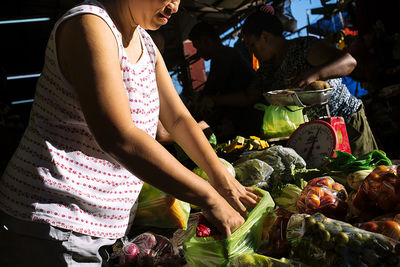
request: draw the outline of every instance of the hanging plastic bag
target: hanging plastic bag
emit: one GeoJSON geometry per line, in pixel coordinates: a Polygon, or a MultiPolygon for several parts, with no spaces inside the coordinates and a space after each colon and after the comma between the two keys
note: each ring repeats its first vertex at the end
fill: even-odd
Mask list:
{"type": "Polygon", "coordinates": [[[148,226],[163,228],[178,228],[186,230],[190,212],[190,204],[175,198],[145,183],[139,196],[138,205],[133,225],[148,226]]]}
{"type": "Polygon", "coordinates": [[[228,238],[224,239],[215,239],[212,237],[196,237],[196,226],[191,230],[185,240],[183,249],[184,249],[185,260],[193,266],[226,266],[231,259],[242,254],[252,254],[261,245],[262,239],[263,222],[268,213],[272,211],[275,205],[269,193],[268,192],[257,188],[263,195],[263,197],[258,204],[249,214],[245,223],[228,238]]]}
{"type": "Polygon", "coordinates": [[[272,105],[268,106],[260,103],[256,103],[253,107],[259,110],[264,111],[264,114],[261,132],[261,137],[266,138],[270,138],[285,137],[289,136],[297,129],[300,124],[304,123],[304,118],[302,108],[295,106],[290,106],[286,107],[282,106],[274,106],[272,105]]]}

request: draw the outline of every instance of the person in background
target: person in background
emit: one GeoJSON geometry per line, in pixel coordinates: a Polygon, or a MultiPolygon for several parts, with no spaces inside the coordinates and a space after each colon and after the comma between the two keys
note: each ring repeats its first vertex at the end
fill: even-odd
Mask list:
{"type": "Polygon", "coordinates": [[[259,199],[256,190],[244,187],[231,175],[218,158],[199,127],[178,96],[160,53],[144,29],[154,30],[167,23],[171,16],[178,11],[180,0],[100,0],[87,0],[64,14],[56,23],[50,35],[45,55],[45,64],[37,85],[29,123],[17,149],[0,180],[0,266],[100,266],[104,263],[100,253],[104,247],[112,244],[128,232],[134,216],[143,181],[178,198],[201,207],[206,218],[217,227],[224,236],[228,236],[243,224],[247,214],[246,207],[254,207],[259,199]],[[155,138],[159,119],[172,137],[210,178],[210,183],[197,176],[174,158],[155,138]]]}
{"type": "MultiPolygon", "coordinates": [[[[325,41],[311,37],[301,37],[290,40],[285,39],[282,34],[283,28],[280,20],[269,12],[258,11],[247,17],[242,27],[242,33],[247,46],[260,62],[260,67],[256,74],[254,86],[263,92],[291,88],[304,88],[315,81],[320,80],[327,81],[334,90],[328,102],[331,116],[340,116],[344,118],[353,155],[359,156],[378,148],[366,117],[362,101],[353,96],[342,82],[342,77],[350,74],[357,64],[354,58],[348,53],[339,50],[325,41]]],[[[328,114],[322,105],[308,110],[307,115],[310,120],[317,119],[328,114]]]]}
{"type": "MultiPolygon", "coordinates": [[[[174,141],[171,135],[165,128],[162,124],[160,120],[158,123],[157,129],[156,140],[162,144],[167,145],[173,143],[174,141]]],[[[148,32],[152,39],[154,43],[157,47],[161,54],[162,55],[164,54],[165,48],[165,39],[163,35],[160,31],[148,31],[148,32]]],[[[210,127],[205,121],[201,121],[197,123],[203,131],[210,128],[210,127]]]]}
{"type": "Polygon", "coordinates": [[[231,107],[219,104],[219,100],[230,94],[246,90],[254,77],[254,72],[250,65],[245,61],[240,53],[234,48],[223,45],[221,39],[212,25],[202,22],[200,22],[194,26],[189,34],[189,38],[192,42],[197,51],[198,56],[206,60],[211,60],[209,73],[204,88],[200,93],[203,98],[198,104],[202,107],[210,107],[210,111],[201,118],[208,122],[218,138],[219,137],[228,139],[238,134],[243,135],[256,134],[253,130],[254,126],[250,122],[252,119],[254,111],[252,107],[231,107]]]}

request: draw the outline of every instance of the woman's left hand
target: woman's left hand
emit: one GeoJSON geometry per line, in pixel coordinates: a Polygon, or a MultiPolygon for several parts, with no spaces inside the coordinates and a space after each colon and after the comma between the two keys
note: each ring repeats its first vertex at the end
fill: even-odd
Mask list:
{"type": "Polygon", "coordinates": [[[245,206],[253,208],[257,205],[261,198],[262,194],[258,190],[251,188],[245,187],[238,182],[234,177],[229,174],[222,179],[215,179],[211,181],[212,186],[217,190],[219,194],[223,196],[232,207],[237,211],[245,218],[247,218],[248,213],[245,206]]]}

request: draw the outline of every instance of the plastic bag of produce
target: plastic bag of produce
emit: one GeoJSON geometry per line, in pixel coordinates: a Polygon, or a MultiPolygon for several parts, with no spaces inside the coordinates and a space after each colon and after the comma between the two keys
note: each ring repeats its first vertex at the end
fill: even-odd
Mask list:
{"type": "Polygon", "coordinates": [[[268,138],[285,137],[290,136],[290,134],[294,132],[300,124],[304,123],[304,118],[302,109],[298,107],[291,106],[287,107],[279,106],[275,106],[271,105],[269,106],[259,103],[253,106],[259,110],[264,111],[264,115],[261,130],[261,136],[264,138],[268,138]]]}
{"type": "MultiPolygon", "coordinates": [[[[208,176],[205,172],[205,171],[198,167],[195,167],[193,170],[193,172],[197,175],[201,177],[207,181],[210,181],[208,176]]],[[[234,177],[235,177],[235,170],[234,168],[229,162],[222,158],[219,158],[220,160],[228,170],[230,174],[234,177]]]]}
{"type": "Polygon", "coordinates": [[[353,206],[361,212],[359,216],[366,218],[370,218],[392,212],[400,212],[400,176],[399,178],[400,165],[393,165],[391,166],[378,166],[365,178],[357,192],[352,202],[353,206]]]}
{"type": "Polygon", "coordinates": [[[390,216],[388,215],[375,218],[373,220],[366,222],[354,224],[355,226],[364,230],[381,234],[391,238],[396,241],[400,241],[400,214],[394,214],[390,216]]]}
{"type": "Polygon", "coordinates": [[[138,206],[134,220],[133,225],[144,226],[150,226],[162,228],[175,228],[186,229],[190,213],[190,204],[183,201],[179,200],[168,194],[167,194],[148,184],[144,183],[138,199],[138,206]]]}
{"type": "Polygon", "coordinates": [[[236,175],[236,179],[244,186],[252,186],[261,187],[267,184],[268,180],[270,176],[273,171],[273,168],[265,162],[257,159],[250,159],[239,164],[234,167],[236,175]]]}
{"type": "Polygon", "coordinates": [[[147,267],[156,266],[182,266],[185,262],[184,258],[180,256],[177,248],[172,244],[168,238],[148,232],[146,232],[135,237],[129,240],[127,237],[122,238],[122,245],[119,253],[115,253],[119,256],[119,266],[123,267],[134,266],[149,266],[147,267]]]}
{"type": "Polygon", "coordinates": [[[183,248],[186,260],[193,266],[226,266],[230,259],[242,254],[252,254],[261,245],[261,236],[264,219],[268,213],[272,211],[274,207],[274,203],[268,192],[258,189],[263,195],[263,197],[258,204],[249,214],[245,223],[228,238],[224,239],[215,239],[212,237],[196,237],[196,226],[191,230],[185,240],[183,248]]]}
{"type": "Polygon", "coordinates": [[[344,186],[334,181],[331,177],[325,176],[326,177],[315,178],[308,182],[307,186],[303,189],[301,194],[297,202],[297,206],[299,213],[304,213],[311,214],[315,213],[320,212],[327,216],[335,218],[342,218],[346,215],[348,207],[347,201],[348,195],[344,186]]]}
{"type": "Polygon", "coordinates": [[[347,223],[329,218],[320,213],[311,215],[303,214],[296,214],[292,215],[288,223],[287,230],[287,238],[292,246],[292,258],[306,263],[311,266],[397,266],[400,262],[399,255],[395,253],[397,243],[391,239],[383,235],[366,231],[353,226],[347,223]]]}
{"type": "Polygon", "coordinates": [[[278,259],[258,254],[243,254],[234,258],[228,263],[227,267],[286,267],[307,266],[300,263],[284,258],[278,259]]]}
{"type": "Polygon", "coordinates": [[[261,188],[268,190],[271,194],[274,197],[281,192],[281,188],[287,184],[290,183],[297,185],[301,185],[301,178],[306,174],[305,170],[306,164],[303,158],[297,154],[297,152],[293,148],[284,147],[280,145],[276,145],[268,148],[264,150],[250,153],[243,156],[232,164],[236,166],[248,160],[253,159],[258,159],[265,162],[272,167],[274,171],[272,173],[267,186],[261,188]],[[297,174],[301,172],[302,176],[297,174]]]}
{"type": "Polygon", "coordinates": [[[258,253],[276,258],[288,257],[291,249],[291,245],[286,238],[286,234],[287,224],[289,220],[293,213],[281,208],[277,208],[274,213],[269,213],[264,221],[263,230],[263,240],[267,240],[260,247],[257,251],[258,253]]]}

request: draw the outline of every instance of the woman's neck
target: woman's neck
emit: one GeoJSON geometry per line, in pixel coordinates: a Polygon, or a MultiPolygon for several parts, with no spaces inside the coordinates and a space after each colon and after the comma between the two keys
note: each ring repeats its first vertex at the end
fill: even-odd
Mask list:
{"type": "Polygon", "coordinates": [[[127,47],[133,38],[134,37],[134,33],[138,25],[135,21],[130,10],[130,6],[128,1],[116,0],[99,0],[104,6],[108,13],[118,30],[121,34],[122,41],[124,46],[127,47]]]}

